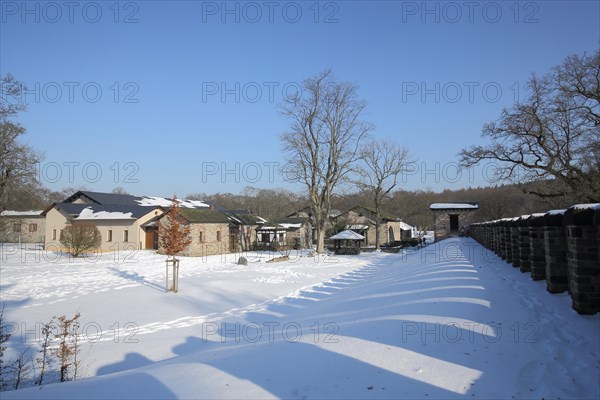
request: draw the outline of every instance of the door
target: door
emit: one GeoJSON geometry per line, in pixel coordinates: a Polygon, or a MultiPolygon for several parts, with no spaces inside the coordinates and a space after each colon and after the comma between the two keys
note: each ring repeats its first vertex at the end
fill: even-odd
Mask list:
{"type": "Polygon", "coordinates": [[[450,219],[450,230],[453,231],[458,231],[459,229],[459,215],[449,215],[450,219]]]}
{"type": "Polygon", "coordinates": [[[158,234],[157,229],[152,228],[154,227],[148,227],[150,228],[146,228],[145,241],[145,249],[158,249],[158,234]]]}

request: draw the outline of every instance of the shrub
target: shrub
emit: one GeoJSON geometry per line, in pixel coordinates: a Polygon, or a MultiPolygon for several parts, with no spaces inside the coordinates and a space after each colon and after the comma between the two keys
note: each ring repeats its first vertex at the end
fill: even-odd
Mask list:
{"type": "Polygon", "coordinates": [[[101,235],[97,227],[91,224],[75,224],[68,226],[63,230],[63,234],[60,240],[61,244],[68,249],[68,251],[73,257],[77,257],[83,253],[99,248],[101,244],[101,235]]]}

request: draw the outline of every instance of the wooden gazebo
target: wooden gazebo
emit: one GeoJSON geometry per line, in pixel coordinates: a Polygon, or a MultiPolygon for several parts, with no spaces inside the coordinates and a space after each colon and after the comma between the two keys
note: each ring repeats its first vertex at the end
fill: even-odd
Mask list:
{"type": "Polygon", "coordinates": [[[329,238],[329,239],[334,241],[334,250],[335,254],[344,255],[350,254],[355,255],[360,254],[360,245],[361,241],[365,239],[365,237],[351,230],[344,230],[329,238]]]}

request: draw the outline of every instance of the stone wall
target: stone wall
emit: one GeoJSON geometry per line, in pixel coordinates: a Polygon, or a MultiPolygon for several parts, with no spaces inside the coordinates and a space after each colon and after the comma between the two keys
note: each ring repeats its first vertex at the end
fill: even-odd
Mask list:
{"type": "MultiPolygon", "coordinates": [[[[188,225],[190,226],[190,232],[191,242],[181,254],[184,256],[203,256],[223,254],[231,252],[230,248],[229,225],[226,223],[193,223],[188,225]]],[[[164,250],[161,245],[158,251],[163,254],[164,250]]],[[[168,218],[162,218],[161,223],[165,220],[168,218]]]]}
{"type": "Polygon", "coordinates": [[[469,232],[476,240],[515,267],[519,267],[522,272],[530,274],[533,280],[545,280],[547,289],[551,293],[559,293],[569,290],[573,307],[579,314],[594,314],[600,312],[600,204],[575,205],[566,210],[555,210],[542,214],[535,214],[473,224],[469,227],[469,232]]]}
{"type": "Polygon", "coordinates": [[[438,241],[453,236],[458,236],[460,233],[460,227],[466,227],[473,223],[474,209],[433,209],[435,240],[438,241]],[[458,215],[458,230],[450,230],[450,215],[458,215]]]}

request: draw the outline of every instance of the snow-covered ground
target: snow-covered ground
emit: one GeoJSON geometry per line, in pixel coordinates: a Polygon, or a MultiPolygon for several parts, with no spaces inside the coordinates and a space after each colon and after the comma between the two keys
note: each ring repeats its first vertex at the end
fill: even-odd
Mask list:
{"type": "Polygon", "coordinates": [[[57,315],[81,313],[88,341],[84,350],[88,379],[2,393],[2,398],[336,398],[600,398],[600,316],[581,316],[572,311],[568,294],[554,295],[545,292],[545,282],[535,282],[468,238],[455,238],[402,254],[366,253],[359,256],[320,258],[293,256],[290,262],[266,263],[265,256],[251,255],[248,267],[235,264],[236,256],[181,259],[180,293],[164,293],[164,257],[148,252],[105,254],[98,261],[35,260],[35,251],[1,253],[1,299],[6,301],[5,319],[19,328],[10,341],[13,348],[35,343],[34,325],[57,315]]]}

